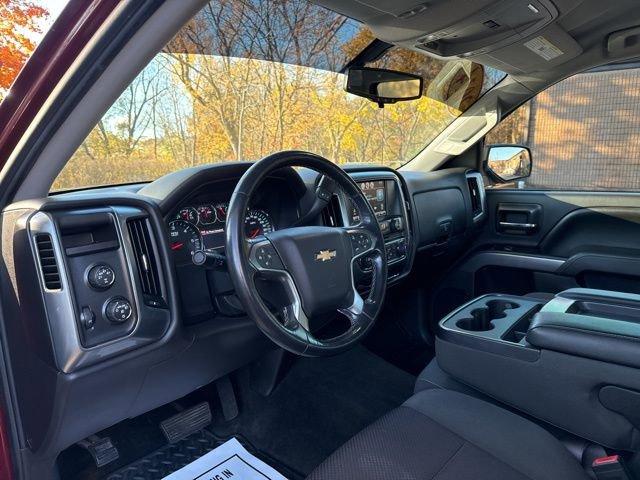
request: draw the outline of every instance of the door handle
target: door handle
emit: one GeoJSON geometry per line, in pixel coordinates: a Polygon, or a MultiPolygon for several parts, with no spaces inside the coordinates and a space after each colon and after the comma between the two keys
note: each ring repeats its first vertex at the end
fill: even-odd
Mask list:
{"type": "Polygon", "coordinates": [[[497,209],[495,222],[495,227],[498,233],[517,235],[534,235],[540,228],[542,217],[542,206],[538,204],[510,203],[499,203],[497,209]]]}
{"type": "Polygon", "coordinates": [[[509,229],[530,230],[534,230],[539,226],[535,223],[524,223],[510,222],[500,221],[498,225],[504,229],[509,229]]]}

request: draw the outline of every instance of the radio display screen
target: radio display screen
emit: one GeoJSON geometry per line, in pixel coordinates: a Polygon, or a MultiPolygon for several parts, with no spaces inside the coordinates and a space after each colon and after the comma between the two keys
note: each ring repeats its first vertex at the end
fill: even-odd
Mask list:
{"type": "MultiPolygon", "coordinates": [[[[367,200],[370,204],[378,220],[383,219],[387,214],[387,199],[386,184],[385,180],[377,180],[373,181],[359,182],[358,184],[367,200]]],[[[359,221],[359,213],[353,204],[352,206],[352,219],[355,221],[359,221]]]]}

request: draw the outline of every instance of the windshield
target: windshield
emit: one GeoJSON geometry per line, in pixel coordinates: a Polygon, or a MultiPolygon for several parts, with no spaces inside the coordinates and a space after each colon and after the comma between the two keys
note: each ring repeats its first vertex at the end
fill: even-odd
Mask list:
{"type": "Polygon", "coordinates": [[[374,102],[344,92],[345,75],[337,72],[375,39],[372,33],[360,24],[303,0],[273,1],[248,0],[234,1],[214,0],[189,22],[132,82],[89,134],[55,182],[53,190],[149,181],[176,170],[200,164],[258,159],[273,152],[288,149],[305,150],[319,154],[337,163],[370,162],[397,168],[412,158],[489,88],[496,84],[505,74],[462,60],[443,62],[421,53],[394,47],[366,66],[388,68],[424,76],[425,88],[421,99],[379,107],[374,102]]]}

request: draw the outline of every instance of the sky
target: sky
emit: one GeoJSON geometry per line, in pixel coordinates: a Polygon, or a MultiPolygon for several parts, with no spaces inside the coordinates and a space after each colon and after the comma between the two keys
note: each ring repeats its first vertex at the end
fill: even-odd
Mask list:
{"type": "Polygon", "coordinates": [[[68,2],[70,0],[33,0],[33,3],[38,6],[45,8],[49,13],[49,17],[41,21],[42,34],[34,34],[34,39],[38,44],[53,22],[54,22],[68,2]]]}

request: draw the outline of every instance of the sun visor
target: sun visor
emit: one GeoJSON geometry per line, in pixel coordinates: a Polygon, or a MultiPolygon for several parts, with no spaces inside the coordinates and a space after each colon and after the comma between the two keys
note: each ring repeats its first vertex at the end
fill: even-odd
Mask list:
{"type": "Polygon", "coordinates": [[[549,70],[581,54],[583,49],[573,38],[557,25],[551,25],[534,35],[518,43],[497,50],[487,54],[471,57],[473,61],[502,70],[507,73],[518,74],[549,70]]]}

